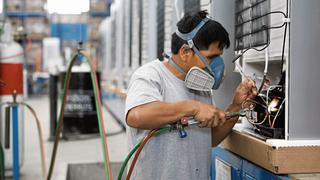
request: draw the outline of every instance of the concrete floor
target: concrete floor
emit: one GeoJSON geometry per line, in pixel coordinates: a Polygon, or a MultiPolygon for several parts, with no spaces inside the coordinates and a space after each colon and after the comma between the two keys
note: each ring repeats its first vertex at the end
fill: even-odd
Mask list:
{"type": "MultiPolygon", "coordinates": [[[[90,163],[103,162],[103,158],[101,142],[99,137],[95,137],[86,140],[60,141],[57,157],[54,172],[52,180],[66,180],[67,165],[71,163],[90,163]]],[[[21,170],[21,180],[35,180],[42,179],[41,170],[41,163],[37,129],[35,122],[30,112],[25,109],[25,154],[24,163],[21,170]]],[[[28,98],[25,102],[33,107],[38,115],[43,127],[45,142],[47,170],[49,167],[50,159],[53,146],[52,142],[48,141],[49,135],[49,100],[48,96],[43,96],[28,98]]],[[[109,150],[110,162],[119,162],[123,161],[128,152],[125,133],[123,133],[113,136],[107,138],[109,150]]],[[[103,113],[106,126],[106,131],[110,133],[121,130],[121,128],[115,121],[109,113],[104,108],[103,113]]],[[[115,178],[118,174],[114,174],[115,178]]]]}

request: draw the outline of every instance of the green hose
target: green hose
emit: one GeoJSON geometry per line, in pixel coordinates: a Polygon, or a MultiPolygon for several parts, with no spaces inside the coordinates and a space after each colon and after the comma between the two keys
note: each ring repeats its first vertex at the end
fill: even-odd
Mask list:
{"type": "Polygon", "coordinates": [[[4,180],[5,176],[5,160],[3,148],[1,142],[0,145],[0,180],[4,180]]]}
{"type": "MultiPolygon", "coordinates": [[[[117,178],[119,180],[121,180],[125,169],[129,161],[132,156],[137,150],[140,146],[144,139],[143,139],[136,145],[135,146],[126,157],[124,162],[123,162],[117,178]]],[[[165,127],[158,129],[153,136],[154,137],[155,137],[163,133],[171,130],[171,127],[165,127]]]]}
{"type": "MultiPolygon", "coordinates": [[[[100,106],[99,102],[97,98],[101,94],[98,94],[98,90],[94,83],[95,81],[94,72],[91,65],[90,58],[83,53],[81,53],[85,58],[90,68],[90,73],[92,81],[92,84],[94,92],[95,101],[96,109],[98,120],[99,130],[101,139],[101,143],[104,144],[103,137],[104,139],[104,135],[102,133],[103,129],[102,124],[101,125],[102,119],[101,118],[102,114],[100,114],[100,110],[98,109],[100,106]]],[[[106,176],[109,180],[109,174],[112,172],[109,172],[110,167],[108,168],[109,164],[108,166],[107,160],[108,156],[106,153],[107,151],[105,146],[103,146],[104,163],[106,171],[106,176]]]]}

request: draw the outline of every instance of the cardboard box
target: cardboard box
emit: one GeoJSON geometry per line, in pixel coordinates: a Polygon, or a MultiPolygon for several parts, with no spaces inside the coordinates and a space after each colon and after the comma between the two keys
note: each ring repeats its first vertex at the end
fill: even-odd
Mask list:
{"type": "Polygon", "coordinates": [[[267,144],[261,140],[251,136],[234,130],[221,144],[222,147],[270,171],[276,174],[306,173],[320,173],[320,146],[309,146],[287,147],[273,147],[267,144]]]}

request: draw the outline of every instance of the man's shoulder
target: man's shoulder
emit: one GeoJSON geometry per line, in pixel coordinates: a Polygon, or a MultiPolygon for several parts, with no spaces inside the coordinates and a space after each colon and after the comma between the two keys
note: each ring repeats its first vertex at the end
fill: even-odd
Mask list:
{"type": "Polygon", "coordinates": [[[159,74],[160,74],[162,63],[162,62],[158,60],[154,60],[154,61],[149,62],[143,65],[137,69],[135,71],[132,76],[147,77],[153,76],[159,74]]]}

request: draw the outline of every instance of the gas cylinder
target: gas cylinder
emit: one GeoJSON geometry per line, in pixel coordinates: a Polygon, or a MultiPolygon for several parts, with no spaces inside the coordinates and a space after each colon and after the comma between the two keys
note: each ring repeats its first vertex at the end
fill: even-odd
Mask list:
{"type": "MultiPolygon", "coordinates": [[[[0,78],[4,83],[4,85],[0,86],[0,100],[2,103],[9,102],[13,102],[13,98],[12,94],[14,90],[16,93],[16,102],[23,102],[24,88],[24,83],[23,62],[24,62],[23,49],[18,43],[13,40],[12,31],[11,27],[10,22],[7,21],[4,26],[4,28],[0,37],[0,78]]],[[[6,124],[5,117],[5,109],[7,105],[3,105],[0,109],[0,141],[4,148],[5,160],[5,166],[6,170],[12,169],[13,165],[13,159],[12,155],[13,151],[12,124],[12,119],[6,124]],[[9,146],[5,147],[4,143],[7,135],[5,133],[5,126],[10,127],[9,140],[8,142],[9,146]]],[[[18,140],[19,148],[19,162],[21,168],[24,157],[24,124],[23,107],[19,105],[18,110],[18,126],[19,142],[18,140]]],[[[7,173],[5,173],[10,175],[10,171],[7,173]]]]}

